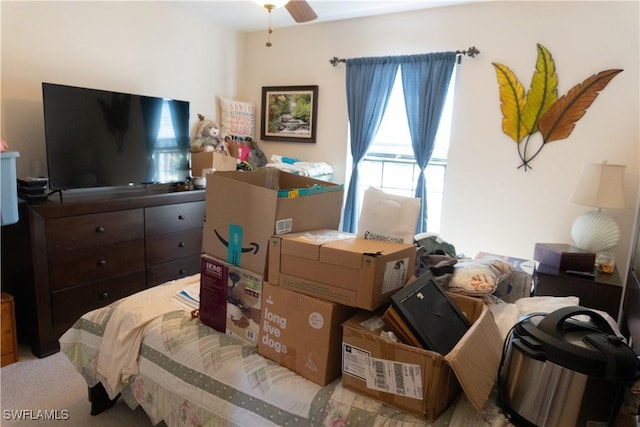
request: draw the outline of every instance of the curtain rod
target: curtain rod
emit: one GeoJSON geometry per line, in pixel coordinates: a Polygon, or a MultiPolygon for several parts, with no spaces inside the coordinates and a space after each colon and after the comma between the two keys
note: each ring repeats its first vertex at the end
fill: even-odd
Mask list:
{"type": "MultiPolygon", "coordinates": [[[[461,56],[468,56],[474,58],[481,52],[474,46],[473,46],[465,50],[457,50],[456,53],[458,56],[458,63],[460,63],[461,56]]],[[[340,63],[345,63],[347,59],[343,58],[339,58],[335,56],[329,60],[332,66],[336,66],[340,63]]]]}

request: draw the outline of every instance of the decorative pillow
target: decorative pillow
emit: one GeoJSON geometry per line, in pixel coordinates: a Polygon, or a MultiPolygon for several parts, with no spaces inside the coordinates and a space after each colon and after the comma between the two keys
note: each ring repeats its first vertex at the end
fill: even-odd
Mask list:
{"type": "Polygon", "coordinates": [[[221,134],[225,137],[231,135],[244,138],[249,137],[254,139],[255,123],[255,108],[253,103],[233,100],[220,97],[219,99],[221,115],[221,134]]]}
{"type": "Polygon", "coordinates": [[[474,260],[470,261],[460,261],[454,267],[454,273],[447,286],[449,291],[472,296],[487,295],[493,293],[501,282],[508,279],[512,271],[511,265],[501,260],[474,260]]]}

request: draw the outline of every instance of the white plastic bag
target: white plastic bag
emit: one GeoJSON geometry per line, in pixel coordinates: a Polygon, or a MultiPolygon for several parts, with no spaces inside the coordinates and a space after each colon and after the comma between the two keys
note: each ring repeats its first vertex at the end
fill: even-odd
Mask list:
{"type": "Polygon", "coordinates": [[[420,206],[420,199],[389,194],[377,188],[369,187],[365,192],[357,232],[357,237],[372,240],[381,240],[413,244],[420,206]]]}

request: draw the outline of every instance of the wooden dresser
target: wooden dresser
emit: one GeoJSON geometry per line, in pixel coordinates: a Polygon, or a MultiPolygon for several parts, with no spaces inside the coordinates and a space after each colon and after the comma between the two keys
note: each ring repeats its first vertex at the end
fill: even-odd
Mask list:
{"type": "Polygon", "coordinates": [[[1,316],[0,320],[1,334],[0,350],[1,354],[1,359],[0,366],[4,366],[15,362],[18,360],[17,335],[16,331],[14,297],[4,292],[1,295],[1,316]]]}
{"type": "Polygon", "coordinates": [[[10,278],[20,313],[18,320],[20,340],[28,340],[35,355],[41,357],[57,352],[59,348],[58,339],[82,314],[149,287],[199,271],[205,204],[205,191],[187,191],[137,195],[119,194],[96,197],[81,197],[59,203],[51,202],[24,206],[21,220],[28,227],[17,233],[30,240],[31,269],[23,268],[10,278]]]}

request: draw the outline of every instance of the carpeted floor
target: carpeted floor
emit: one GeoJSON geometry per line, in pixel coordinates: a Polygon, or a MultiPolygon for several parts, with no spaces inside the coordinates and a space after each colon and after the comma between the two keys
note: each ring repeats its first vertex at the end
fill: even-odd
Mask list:
{"type": "Polygon", "coordinates": [[[153,426],[142,409],[131,410],[122,399],[118,399],[115,406],[96,416],[91,416],[86,384],[81,376],[62,353],[57,353],[46,358],[38,359],[25,347],[20,346],[19,362],[0,368],[1,391],[0,396],[0,426],[45,426],[50,425],[90,427],[153,426]]]}

